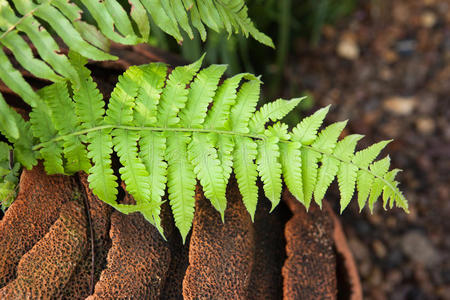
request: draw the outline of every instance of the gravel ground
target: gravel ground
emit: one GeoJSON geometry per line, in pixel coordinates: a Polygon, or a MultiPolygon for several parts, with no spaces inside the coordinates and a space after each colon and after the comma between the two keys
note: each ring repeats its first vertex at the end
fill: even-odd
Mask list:
{"type": "MultiPolygon", "coordinates": [[[[403,191],[410,203],[410,215],[398,209],[386,212],[379,206],[372,215],[366,208],[360,215],[355,201],[341,216],[352,249],[356,258],[367,299],[450,299],[450,203],[449,199],[450,165],[450,1],[428,0],[380,1],[364,2],[354,14],[334,27],[324,27],[322,42],[314,50],[302,39],[295,40],[296,52],[290,59],[289,69],[285,75],[288,79],[288,90],[298,89],[310,91],[315,100],[315,106],[334,105],[327,121],[350,119],[348,133],[358,133],[367,135],[362,143],[367,145],[383,139],[394,139],[385,152],[390,154],[393,167],[404,169],[399,177],[403,191]]],[[[337,202],[336,188],[329,198],[331,202],[337,202]]]]}

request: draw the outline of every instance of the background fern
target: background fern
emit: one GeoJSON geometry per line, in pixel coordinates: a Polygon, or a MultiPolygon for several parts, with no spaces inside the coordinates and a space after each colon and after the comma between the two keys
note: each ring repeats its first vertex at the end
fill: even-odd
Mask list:
{"type": "Polygon", "coordinates": [[[244,0],[173,0],[169,1],[151,0],[131,0],[125,5],[121,5],[118,0],[95,1],[89,0],[70,1],[66,0],[45,0],[41,1],[15,0],[0,0],[0,79],[30,105],[35,106],[39,99],[31,87],[14,67],[2,48],[10,50],[19,64],[34,76],[56,82],[61,82],[65,77],[75,81],[77,73],[64,54],[60,53],[58,42],[62,40],[68,48],[79,53],[86,58],[94,60],[109,60],[118,58],[107,53],[110,41],[128,45],[148,42],[150,35],[150,24],[159,28],[176,39],[180,45],[183,41],[182,31],[191,39],[195,38],[193,28],[199,31],[202,41],[206,39],[206,27],[218,32],[226,32],[230,35],[241,32],[247,37],[250,35],[263,44],[273,47],[272,39],[258,31],[248,16],[244,0]],[[26,40],[30,40],[40,57],[35,57],[32,49],[26,40]]]}
{"type": "MultiPolygon", "coordinates": [[[[240,74],[228,79],[219,87],[219,82],[226,68],[222,65],[212,65],[200,71],[202,58],[192,64],[175,68],[167,77],[168,67],[160,63],[131,67],[121,76],[109,100],[107,109],[100,93],[84,65],[87,61],[78,54],[70,53],[70,62],[77,76],[68,82],[55,83],[38,91],[40,104],[32,109],[29,122],[24,121],[0,99],[0,113],[8,117],[13,123],[0,122],[0,129],[12,145],[18,161],[28,168],[36,164],[38,159],[43,159],[47,174],[59,173],[72,174],[78,171],[87,171],[91,189],[102,200],[124,213],[140,212],[161,231],[159,213],[166,187],[175,222],[184,240],[190,230],[194,214],[194,190],[198,179],[207,198],[224,219],[226,204],[226,187],[233,169],[246,209],[253,219],[258,198],[257,177],[261,178],[266,196],[272,203],[272,210],[279,203],[284,182],[293,195],[308,208],[312,200],[319,204],[332,181],[337,178],[341,195],[341,211],[345,209],[357,189],[361,209],[368,203],[371,210],[375,201],[382,195],[384,207],[397,205],[407,211],[407,202],[398,188],[394,178],[398,170],[389,171],[389,157],[374,161],[388,141],[381,142],[355,153],[355,147],[361,135],[350,135],[338,141],[346,122],[338,122],[319,130],[330,107],[322,108],[290,130],[287,125],[279,121],[300,103],[302,99],[280,100],[263,105],[255,112],[259,100],[261,80],[250,74],[240,74]],[[128,192],[136,199],[136,205],[124,205],[116,202],[118,181],[111,166],[111,155],[113,151],[118,155],[121,165],[119,172],[128,192]],[[33,136],[26,132],[31,127],[33,136]]],[[[2,151],[3,162],[8,151],[2,151]]]]}

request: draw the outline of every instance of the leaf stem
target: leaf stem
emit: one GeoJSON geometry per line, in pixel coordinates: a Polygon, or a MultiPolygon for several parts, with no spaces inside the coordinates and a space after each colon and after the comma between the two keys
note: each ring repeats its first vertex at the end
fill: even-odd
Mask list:
{"type": "Polygon", "coordinates": [[[227,135],[247,137],[260,140],[264,140],[266,136],[249,133],[244,133],[226,130],[195,128],[171,127],[142,127],[119,125],[112,125],[103,125],[86,129],[73,132],[69,134],[65,135],[58,136],[46,142],[37,144],[31,150],[36,151],[42,148],[46,145],[60,141],[62,141],[68,137],[77,136],[83,135],[88,133],[108,129],[121,129],[135,131],[146,131],[169,132],[191,132],[208,133],[223,134],[227,135]]]}

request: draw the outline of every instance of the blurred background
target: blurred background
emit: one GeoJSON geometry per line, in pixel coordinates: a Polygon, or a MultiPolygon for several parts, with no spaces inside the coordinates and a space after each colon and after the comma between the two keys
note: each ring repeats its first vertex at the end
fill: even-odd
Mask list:
{"type": "MultiPolygon", "coordinates": [[[[450,299],[450,78],[450,1],[446,0],[276,0],[247,0],[250,15],[259,29],[273,38],[277,48],[272,50],[252,40],[236,37],[230,38],[210,32],[208,42],[204,44],[186,39],[182,47],[156,31],[152,43],[172,52],[178,52],[188,60],[194,60],[207,50],[207,63],[228,63],[231,75],[245,70],[261,74],[265,85],[265,99],[309,95],[300,110],[289,116],[291,122],[298,122],[299,117],[328,104],[333,104],[327,122],[350,119],[347,133],[365,134],[361,147],[381,140],[394,139],[385,152],[390,154],[393,167],[404,169],[399,178],[410,205],[410,215],[398,209],[387,211],[378,206],[372,215],[366,208],[360,213],[355,201],[341,216],[350,246],[356,258],[366,299],[450,299]]],[[[337,207],[339,198],[335,186],[328,195],[328,201],[337,207]]]]}

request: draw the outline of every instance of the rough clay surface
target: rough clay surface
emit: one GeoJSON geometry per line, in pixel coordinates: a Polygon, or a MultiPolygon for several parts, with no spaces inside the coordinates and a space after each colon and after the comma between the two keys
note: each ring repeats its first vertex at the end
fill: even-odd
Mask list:
{"type": "MultiPolygon", "coordinates": [[[[269,215],[270,204],[267,199],[261,198],[253,224],[245,209],[235,182],[231,182],[227,190],[228,205],[225,216],[225,225],[198,186],[196,193],[196,210],[192,232],[184,246],[174,225],[168,204],[163,204],[162,217],[167,243],[158,233],[140,214],[126,215],[116,212],[95,197],[88,188],[85,174],[71,177],[43,175],[43,169],[39,166],[23,173],[19,198],[13,204],[0,224],[9,224],[11,231],[18,233],[1,240],[0,251],[11,255],[1,257],[4,266],[9,266],[10,271],[0,278],[9,284],[0,290],[0,299],[124,299],[184,299],[230,299],[280,299],[283,294],[286,299],[334,299],[337,293],[336,268],[336,259],[343,260],[348,291],[340,291],[340,295],[355,295],[351,299],[360,299],[360,288],[350,252],[345,250],[345,240],[332,224],[337,222],[329,208],[322,212],[313,206],[308,215],[301,205],[286,191],[283,197],[293,215],[287,224],[283,225],[288,213],[281,206],[269,215]],[[94,277],[95,293],[89,297],[92,263],[90,233],[85,204],[85,196],[89,205],[94,235],[95,269],[94,277]],[[31,237],[33,242],[28,249],[22,247],[31,237]],[[24,249],[22,255],[12,251],[13,247],[24,249]],[[33,191],[37,191],[41,198],[37,198],[33,191]],[[10,222],[13,215],[17,223],[10,222]],[[30,211],[26,203],[35,209],[30,211]],[[336,257],[335,247],[340,254],[336,257]]],[[[129,204],[135,201],[127,194],[123,202],[129,204]]]]}
{"type": "Polygon", "coordinates": [[[333,246],[333,221],[327,211],[322,211],[314,204],[311,205],[308,214],[300,203],[286,190],[283,194],[283,197],[290,207],[294,215],[286,224],[285,228],[286,246],[286,250],[287,258],[282,269],[283,279],[283,294],[285,299],[336,299],[337,293],[336,266],[336,258],[333,246]]]}
{"type": "Polygon", "coordinates": [[[283,223],[280,214],[280,207],[271,213],[269,213],[271,206],[269,201],[260,195],[261,200],[258,204],[254,222],[255,233],[254,237],[255,243],[254,264],[248,292],[248,300],[271,299],[282,299],[282,282],[281,269],[286,258],[285,251],[285,244],[283,236],[283,223]]]}
{"type": "Polygon", "coordinates": [[[196,210],[190,243],[189,264],[183,283],[183,295],[185,299],[242,299],[246,297],[254,260],[254,229],[250,217],[243,204],[236,184],[231,182],[227,190],[227,208],[225,212],[225,223],[221,222],[220,215],[204,197],[199,188],[196,192],[196,210]]]}
{"type": "Polygon", "coordinates": [[[66,176],[58,175],[46,176],[42,163],[29,171],[24,169],[20,179],[20,188],[18,196],[11,207],[7,211],[0,223],[0,288],[15,278],[16,268],[21,257],[28,251],[47,233],[51,225],[58,219],[60,210],[62,205],[73,197],[74,191],[78,190],[73,178],[66,176]]]}
{"type": "Polygon", "coordinates": [[[165,283],[160,296],[161,299],[183,299],[182,290],[182,285],[186,270],[189,264],[189,247],[190,235],[187,236],[185,244],[183,246],[181,236],[174,226],[174,221],[171,213],[171,209],[168,202],[165,202],[162,207],[162,223],[171,253],[170,265],[168,269],[165,283]]]}
{"type": "MultiPolygon", "coordinates": [[[[166,243],[156,229],[146,221],[142,215],[138,213],[127,215],[117,212],[113,212],[111,219],[110,237],[112,242],[112,246],[108,253],[106,269],[101,274],[100,278],[95,287],[95,293],[86,299],[159,299],[160,292],[165,280],[170,261],[170,251],[166,243]]],[[[128,194],[124,202],[129,203],[133,202],[128,194]]]]}
{"type": "MultiPolygon", "coordinates": [[[[91,224],[94,235],[94,284],[98,281],[101,272],[106,266],[106,260],[109,248],[111,247],[111,241],[109,237],[110,223],[110,219],[112,211],[111,207],[96,197],[88,187],[87,176],[85,173],[79,173],[79,177],[82,188],[85,192],[85,196],[88,202],[91,219],[91,224]]],[[[87,243],[83,244],[84,248],[84,256],[64,290],[63,299],[83,299],[89,296],[89,292],[91,289],[91,274],[92,268],[91,237],[89,228],[86,228],[88,238],[87,243]]]]}
{"type": "Polygon", "coordinates": [[[78,263],[82,258],[85,250],[83,246],[87,242],[86,227],[86,219],[84,213],[84,208],[74,201],[64,204],[59,218],[51,227],[49,232],[28,252],[21,259],[17,271],[17,278],[0,290],[0,299],[50,299],[56,297],[70,279],[72,274],[78,263]]]}

